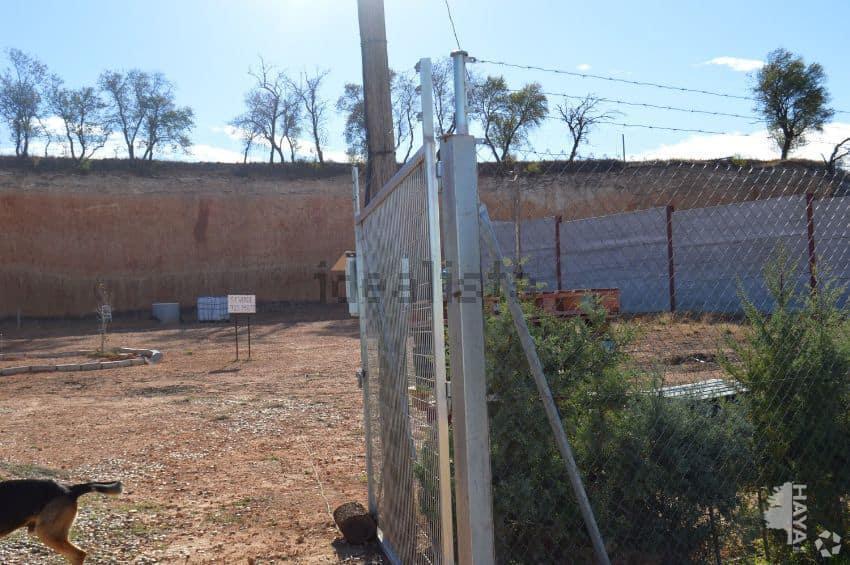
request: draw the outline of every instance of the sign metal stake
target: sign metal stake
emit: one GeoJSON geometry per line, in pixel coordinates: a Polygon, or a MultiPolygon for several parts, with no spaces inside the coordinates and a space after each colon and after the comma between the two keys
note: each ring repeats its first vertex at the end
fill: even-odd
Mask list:
{"type": "Polygon", "coordinates": [[[236,351],[236,360],[239,360],[239,344],[238,340],[239,318],[239,314],[248,316],[248,359],[251,360],[251,316],[256,313],[256,295],[228,295],[228,314],[234,316],[235,337],[236,351]]]}

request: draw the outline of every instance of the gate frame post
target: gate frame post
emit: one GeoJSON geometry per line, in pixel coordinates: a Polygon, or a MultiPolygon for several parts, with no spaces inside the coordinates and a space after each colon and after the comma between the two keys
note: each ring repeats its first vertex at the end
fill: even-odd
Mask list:
{"type": "Polygon", "coordinates": [[[476,140],[468,134],[466,114],[466,51],[453,52],[454,68],[457,134],[446,137],[440,149],[445,168],[443,199],[446,256],[449,275],[448,310],[451,357],[452,414],[456,479],[458,559],[463,564],[495,564],[489,429],[486,395],[486,368],[484,350],[483,287],[481,267],[476,151],[476,140]]]}
{"type": "Polygon", "coordinates": [[[432,66],[430,58],[422,58],[417,65],[420,80],[423,138],[427,192],[427,213],[428,217],[432,295],[431,313],[434,349],[434,382],[437,407],[437,430],[439,489],[439,505],[443,561],[445,565],[454,565],[454,539],[450,453],[445,346],[445,338],[443,300],[440,202],[436,160],[436,145],[434,128],[432,66]]]}
{"type": "Polygon", "coordinates": [[[355,164],[352,168],[353,203],[355,222],[355,268],[357,281],[358,319],[359,323],[363,402],[363,410],[366,451],[366,467],[369,511],[373,518],[377,518],[378,512],[374,481],[372,442],[370,394],[370,377],[368,365],[368,346],[365,335],[368,336],[367,301],[368,296],[366,291],[367,277],[365,270],[363,256],[362,228],[356,219],[360,212],[359,169],[355,164]]]}

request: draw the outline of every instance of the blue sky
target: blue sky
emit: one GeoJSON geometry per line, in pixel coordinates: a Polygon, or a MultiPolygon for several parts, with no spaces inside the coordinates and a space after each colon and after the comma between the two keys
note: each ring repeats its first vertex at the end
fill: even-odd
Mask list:
{"type": "MultiPolygon", "coordinates": [[[[0,47],[16,47],[37,56],[72,87],[94,83],[102,69],[133,68],[162,71],[177,85],[178,102],[192,106],[196,113],[193,160],[238,160],[240,144],[225,131],[225,123],[241,111],[243,94],[252,83],[246,72],[260,54],[269,62],[293,72],[331,69],[323,95],[334,103],[345,83],[361,79],[356,0],[76,0],[1,0],[0,47]]],[[[850,110],[850,75],[847,71],[846,21],[850,21],[849,1],[645,1],[582,2],[531,0],[450,0],[462,46],[474,57],[601,74],[746,95],[750,81],[748,73],[732,68],[763,59],[770,50],[781,45],[825,66],[835,108],[850,110]],[[728,57],[727,64],[705,64],[719,57],[728,57]]],[[[701,116],[669,111],[613,106],[624,113],[617,121],[755,135],[708,135],[601,126],[581,153],[586,156],[620,155],[621,133],[625,133],[629,157],[707,157],[737,154],[769,158],[777,153],[759,133],[760,126],[744,119],[701,116]]],[[[409,70],[419,58],[446,56],[455,46],[443,0],[385,0],[390,66],[409,70]]],[[[549,91],[581,95],[591,92],[607,98],[745,114],[753,111],[749,102],[478,64],[472,67],[478,74],[504,74],[513,88],[537,80],[549,91]]],[[[538,151],[560,152],[566,148],[566,128],[552,120],[532,136],[531,143],[538,151]]],[[[342,160],[342,118],[333,111],[329,125],[329,155],[342,160]]],[[[838,114],[819,141],[833,141],[850,135],[850,114],[838,114]]],[[[797,153],[813,158],[829,149],[825,144],[813,144],[797,153]]],[[[0,151],[9,152],[7,136],[3,130],[0,151]]]]}

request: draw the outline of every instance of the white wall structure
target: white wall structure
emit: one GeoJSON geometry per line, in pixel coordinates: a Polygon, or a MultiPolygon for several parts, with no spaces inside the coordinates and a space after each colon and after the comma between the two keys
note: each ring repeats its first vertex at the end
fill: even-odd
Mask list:
{"type": "MultiPolygon", "coordinates": [[[[556,239],[556,219],[552,217],[528,220],[521,223],[521,255],[523,259],[523,270],[528,280],[546,291],[557,290],[557,256],[555,243],[556,239]]],[[[515,256],[515,223],[508,221],[492,222],[499,246],[504,257],[513,261],[515,256]]],[[[483,270],[485,274],[493,271],[493,259],[482,247],[482,258],[483,270]]]]}
{"type": "Polygon", "coordinates": [[[621,312],[632,313],[669,311],[670,307],[666,208],[655,208],[649,210],[564,222],[560,228],[562,284],[565,289],[596,288],[618,288],[621,292],[621,312]]]}
{"type": "MultiPolygon", "coordinates": [[[[670,216],[676,311],[742,313],[742,296],[764,311],[772,309],[773,303],[764,283],[764,266],[784,248],[789,263],[795,266],[795,282],[802,291],[810,282],[807,196],[796,195],[719,206],[673,211],[670,216]]],[[[557,290],[557,253],[560,248],[561,287],[565,289],[616,288],[621,291],[621,311],[627,314],[671,311],[667,208],[653,209],[561,222],[558,236],[557,221],[553,217],[526,221],[522,225],[522,254],[525,260],[523,271],[528,279],[545,283],[544,290],[557,290]]],[[[812,200],[813,237],[819,278],[835,278],[838,285],[850,285],[850,196],[812,200]]],[[[514,255],[514,222],[492,222],[503,254],[512,259],[514,255]]],[[[482,257],[486,273],[492,270],[492,258],[482,257]]]]}
{"type": "MultiPolygon", "coordinates": [[[[817,270],[819,278],[836,278],[835,283],[842,286],[850,285],[850,196],[813,201],[813,208],[815,252],[817,260],[817,270]]],[[[845,289],[845,300],[849,291],[845,289]]]]}
{"type": "Polygon", "coordinates": [[[736,204],[679,211],[673,212],[673,237],[677,311],[736,313],[741,311],[741,292],[761,310],[769,310],[774,306],[763,281],[764,267],[783,247],[789,260],[797,265],[797,283],[804,286],[808,280],[808,247],[806,205],[805,196],[792,196],[736,204]]]}

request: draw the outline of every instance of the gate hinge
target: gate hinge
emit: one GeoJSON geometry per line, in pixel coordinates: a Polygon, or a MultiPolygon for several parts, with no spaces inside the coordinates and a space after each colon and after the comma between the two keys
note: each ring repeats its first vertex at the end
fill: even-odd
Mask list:
{"type": "Polygon", "coordinates": [[[358,388],[362,389],[363,387],[364,382],[367,377],[366,371],[361,368],[357,368],[356,375],[358,384],[358,388]]]}

